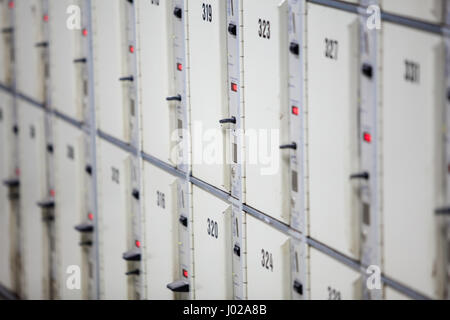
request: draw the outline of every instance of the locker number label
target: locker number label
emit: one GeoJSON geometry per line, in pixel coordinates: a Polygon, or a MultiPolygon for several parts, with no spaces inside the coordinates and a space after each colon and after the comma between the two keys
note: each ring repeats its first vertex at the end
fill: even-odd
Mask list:
{"type": "Polygon", "coordinates": [[[161,209],[165,209],[165,194],[159,191],[157,191],[157,206],[163,208],[161,209]]]}
{"type": "Polygon", "coordinates": [[[260,18],[258,21],[258,33],[259,37],[266,39],[270,39],[271,33],[270,25],[270,21],[269,20],[265,20],[260,18]]]}
{"type": "Polygon", "coordinates": [[[74,158],[74,150],[73,146],[67,145],[67,158],[73,160],[74,158]]]}
{"type": "Polygon", "coordinates": [[[159,6],[160,2],[160,0],[151,0],[151,4],[158,6],[159,6]]]}
{"type": "Polygon", "coordinates": [[[324,40],[325,46],[325,57],[330,59],[337,60],[338,58],[338,47],[339,45],[337,40],[336,40],[325,38],[325,42],[324,40]]]}
{"type": "Polygon", "coordinates": [[[218,239],[218,224],[217,222],[213,220],[208,218],[207,221],[207,234],[214,238],[218,239]]]}
{"type": "Polygon", "coordinates": [[[202,17],[203,21],[208,22],[212,22],[212,8],[211,4],[202,3],[202,17]]]}
{"type": "Polygon", "coordinates": [[[404,77],[405,81],[413,83],[418,83],[420,80],[420,65],[417,63],[407,60],[404,61],[405,67],[405,72],[404,77]]]}
{"type": "Polygon", "coordinates": [[[268,251],[264,249],[261,249],[261,254],[262,258],[261,263],[262,267],[273,272],[273,254],[268,251]]]}
{"type": "Polygon", "coordinates": [[[118,169],[113,167],[111,168],[112,170],[111,175],[112,181],[118,184],[120,183],[119,177],[120,179],[120,173],[118,169]]]}
{"type": "Polygon", "coordinates": [[[328,289],[328,300],[341,300],[341,292],[329,286],[328,285],[327,291],[328,289]]]}

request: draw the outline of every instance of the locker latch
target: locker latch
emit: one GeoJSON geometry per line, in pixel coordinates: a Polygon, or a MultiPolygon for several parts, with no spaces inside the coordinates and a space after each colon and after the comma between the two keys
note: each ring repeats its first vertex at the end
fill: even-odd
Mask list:
{"type": "Polygon", "coordinates": [[[86,222],[81,224],[80,224],[74,227],[75,229],[76,230],[82,233],[84,233],[93,232],[94,228],[94,226],[90,223],[86,222]]]}
{"type": "Polygon", "coordinates": [[[350,175],[350,179],[360,179],[369,180],[370,175],[369,174],[368,172],[361,172],[363,173],[358,173],[350,175]]]}
{"type": "Polygon", "coordinates": [[[366,63],[365,62],[362,66],[362,72],[366,77],[371,78],[373,77],[373,68],[370,64],[366,63]]]}
{"type": "Polygon", "coordinates": [[[13,28],[11,27],[7,27],[9,28],[4,28],[2,29],[2,33],[12,33],[13,32],[13,28]]]}
{"type": "Polygon", "coordinates": [[[179,222],[185,227],[187,227],[188,223],[188,218],[185,216],[181,215],[179,219],[179,222]]]}
{"type": "Polygon", "coordinates": [[[440,215],[449,215],[450,213],[450,207],[442,207],[444,208],[439,208],[435,210],[435,214],[440,215]]]}
{"type": "Polygon", "coordinates": [[[45,48],[48,47],[48,42],[44,42],[46,41],[42,42],[39,42],[35,44],[35,47],[39,47],[37,48],[41,47],[45,48]]]}
{"type": "Polygon", "coordinates": [[[179,95],[167,97],[166,100],[169,101],[182,101],[182,99],[181,95],[177,94],[179,95]]]}
{"type": "Polygon", "coordinates": [[[237,27],[234,23],[230,23],[228,27],[228,31],[231,35],[236,36],[237,34],[237,27]]]}
{"type": "Polygon", "coordinates": [[[55,207],[55,202],[52,200],[46,200],[44,201],[38,202],[37,204],[40,208],[45,209],[51,209],[55,207]]]}
{"type": "Polygon", "coordinates": [[[78,244],[81,246],[92,246],[93,242],[91,241],[83,241],[78,244]]]}
{"type": "Polygon", "coordinates": [[[240,256],[240,249],[239,245],[235,244],[234,247],[233,252],[234,250],[234,254],[236,254],[239,258],[240,256]]]}
{"type": "Polygon", "coordinates": [[[130,275],[140,275],[140,270],[138,269],[134,269],[136,270],[132,270],[125,273],[125,275],[129,276],[130,275]]]}
{"type": "Polygon", "coordinates": [[[284,145],[282,145],[278,148],[283,149],[291,149],[295,150],[297,149],[297,145],[294,141],[293,143],[284,145]]]}
{"type": "Polygon", "coordinates": [[[53,145],[52,144],[48,144],[47,147],[47,152],[52,153],[53,153],[54,149],[53,145]]]}
{"type": "Polygon", "coordinates": [[[236,124],[236,119],[233,115],[231,118],[228,118],[219,120],[219,123],[222,124],[231,123],[236,124]]]}
{"type": "Polygon", "coordinates": [[[303,286],[299,281],[295,280],[293,286],[294,291],[301,295],[303,295],[303,286]]]}
{"type": "Polygon", "coordinates": [[[289,47],[289,51],[293,54],[298,56],[300,52],[299,49],[299,44],[294,42],[291,42],[289,47]]]}
{"type": "Polygon", "coordinates": [[[132,192],[132,196],[137,200],[139,200],[140,196],[140,194],[138,190],[136,189],[135,188],[132,192]]]}
{"type": "Polygon", "coordinates": [[[3,183],[5,186],[10,187],[19,187],[20,185],[20,181],[17,179],[10,179],[8,180],[4,180],[3,183]]]}
{"type": "Polygon", "coordinates": [[[183,280],[179,280],[171,283],[167,285],[167,288],[174,292],[189,292],[189,284],[187,281],[183,280]]]}
{"type": "Polygon", "coordinates": [[[129,81],[133,82],[134,81],[134,77],[132,76],[126,76],[128,77],[123,77],[119,78],[119,81],[129,81]]]}
{"type": "Polygon", "coordinates": [[[124,253],[123,254],[123,259],[127,261],[140,261],[141,259],[141,253],[139,251],[133,250],[131,250],[124,253]]]}
{"type": "Polygon", "coordinates": [[[18,126],[16,125],[14,125],[13,128],[13,132],[16,136],[18,134],[19,130],[18,126]]]}
{"type": "Polygon", "coordinates": [[[77,59],[74,59],[73,62],[76,63],[86,63],[87,61],[87,59],[85,58],[81,58],[77,59]]]}
{"type": "Polygon", "coordinates": [[[182,18],[182,9],[178,7],[175,7],[174,10],[173,14],[175,14],[173,15],[180,19],[182,18]]]}
{"type": "Polygon", "coordinates": [[[89,173],[87,174],[92,175],[92,167],[89,165],[88,164],[85,168],[86,173],[89,173]]]}

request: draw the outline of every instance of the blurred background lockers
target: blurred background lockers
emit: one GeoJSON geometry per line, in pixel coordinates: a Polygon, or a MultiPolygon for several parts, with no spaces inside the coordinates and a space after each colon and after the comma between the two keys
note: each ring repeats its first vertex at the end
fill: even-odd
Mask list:
{"type": "Polygon", "coordinates": [[[34,299],[449,299],[449,243],[450,239],[449,140],[449,48],[450,1],[440,0],[383,0],[377,1],[281,0],[0,0],[1,33],[0,50],[0,291],[4,297],[34,299]],[[257,131],[260,140],[266,131],[280,133],[269,143],[277,145],[271,159],[280,165],[271,173],[268,161],[252,162],[251,145],[242,135],[257,131]],[[219,133],[218,151],[227,162],[210,164],[195,159],[209,141],[208,128],[219,133]]]}

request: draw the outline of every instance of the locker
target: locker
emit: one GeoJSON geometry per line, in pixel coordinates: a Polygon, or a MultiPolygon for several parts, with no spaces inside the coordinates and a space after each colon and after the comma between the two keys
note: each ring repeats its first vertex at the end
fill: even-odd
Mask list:
{"type": "Polygon", "coordinates": [[[409,297],[389,287],[386,287],[385,290],[385,300],[412,300],[409,297]]]}
{"type": "Polygon", "coordinates": [[[244,40],[243,48],[244,54],[243,62],[245,70],[244,86],[246,145],[246,157],[245,161],[246,179],[246,203],[251,206],[264,212],[277,219],[289,224],[289,150],[279,150],[280,145],[288,144],[287,102],[288,84],[287,61],[288,57],[287,6],[287,1],[272,0],[263,2],[254,0],[243,1],[244,40]]]}
{"type": "Polygon", "coordinates": [[[172,154],[172,150],[175,146],[172,135],[175,129],[175,106],[173,102],[168,102],[165,98],[179,94],[173,91],[173,69],[172,48],[173,44],[172,33],[172,23],[173,9],[171,0],[154,2],[142,0],[137,2],[138,9],[137,13],[139,21],[138,30],[138,39],[140,62],[140,79],[143,89],[141,93],[142,137],[143,150],[147,153],[156,157],[161,160],[174,164],[175,158],[172,154]],[[149,32],[149,30],[158,30],[158,32],[149,32]]]}
{"type": "Polygon", "coordinates": [[[387,23],[384,25],[383,54],[383,68],[390,71],[383,74],[382,91],[384,102],[382,110],[382,164],[383,170],[381,186],[383,191],[382,201],[385,274],[430,297],[440,297],[440,268],[443,264],[438,254],[437,239],[439,232],[436,226],[434,211],[441,203],[443,196],[444,175],[442,131],[444,85],[443,70],[443,44],[439,36],[387,23]]]}
{"type": "Polygon", "coordinates": [[[84,161],[83,146],[83,131],[70,125],[60,120],[55,120],[53,129],[55,140],[55,151],[54,155],[55,175],[55,199],[56,205],[55,210],[56,236],[55,234],[58,266],[57,276],[59,288],[59,297],[62,299],[79,299],[83,298],[83,294],[86,290],[84,283],[81,283],[81,289],[77,290],[71,289],[66,286],[66,281],[68,277],[67,271],[72,266],[76,266],[80,268],[81,272],[87,272],[87,270],[83,270],[82,254],[80,244],[80,237],[74,228],[81,220],[85,220],[88,215],[85,211],[84,200],[84,192],[85,188],[84,181],[85,174],[83,165],[84,161]]]}
{"type": "Polygon", "coordinates": [[[78,44],[77,40],[81,37],[81,31],[76,29],[72,30],[66,27],[66,22],[69,16],[66,11],[71,5],[79,5],[79,0],[51,0],[49,4],[49,38],[50,63],[51,85],[52,85],[51,98],[53,108],[74,119],[82,120],[81,100],[81,92],[77,91],[77,77],[81,77],[79,71],[80,63],[74,63],[74,60],[81,58],[81,49],[78,44]]]}
{"type": "Polygon", "coordinates": [[[10,169],[12,160],[12,148],[11,143],[15,140],[12,140],[12,129],[13,125],[12,118],[12,96],[4,92],[0,92],[0,154],[2,155],[0,158],[0,241],[0,283],[7,288],[11,288],[12,284],[12,269],[13,265],[12,255],[13,251],[12,247],[14,244],[13,240],[14,234],[12,233],[14,229],[12,225],[14,212],[12,210],[10,202],[9,190],[7,186],[2,182],[11,178],[11,171],[10,169]]]}
{"type": "Polygon", "coordinates": [[[95,94],[98,116],[98,125],[99,129],[116,138],[128,142],[129,136],[128,116],[130,103],[125,101],[126,97],[125,91],[127,87],[127,81],[121,81],[118,79],[129,76],[124,73],[126,69],[125,53],[128,47],[123,41],[125,30],[121,12],[123,1],[117,0],[100,0],[92,2],[93,25],[94,31],[93,35],[94,65],[94,70],[96,82],[95,87],[95,94]]]}
{"type": "Polygon", "coordinates": [[[48,271],[48,241],[42,214],[42,209],[36,204],[47,197],[46,190],[45,157],[44,111],[18,99],[19,125],[19,157],[20,179],[20,217],[22,229],[22,238],[21,242],[24,259],[24,288],[23,292],[26,299],[46,299],[48,295],[49,272],[48,271]]]}
{"type": "Polygon", "coordinates": [[[247,289],[248,299],[252,300],[262,300],[266,299],[273,300],[280,300],[291,299],[291,289],[292,287],[290,273],[290,248],[290,237],[269,225],[247,214],[247,289]]]}
{"type": "Polygon", "coordinates": [[[437,23],[441,23],[443,19],[444,15],[444,1],[440,0],[429,0],[425,1],[421,0],[382,0],[381,2],[382,10],[386,12],[415,19],[423,20],[428,22],[437,23]]]}
{"type": "Polygon", "coordinates": [[[362,288],[361,275],[360,273],[335,260],[331,257],[313,248],[310,248],[310,275],[311,297],[312,300],[338,300],[361,299],[362,288]]]}
{"type": "Polygon", "coordinates": [[[36,0],[28,1],[15,1],[15,21],[14,29],[15,41],[16,77],[16,85],[19,92],[39,102],[44,102],[44,82],[45,68],[42,58],[46,49],[43,38],[42,29],[43,14],[42,11],[42,1],[36,0]]]}
{"type": "Polygon", "coordinates": [[[2,30],[2,34],[0,36],[0,63],[2,67],[0,71],[0,83],[5,85],[9,85],[12,79],[11,65],[12,43],[12,11],[8,7],[8,2],[4,0],[0,1],[0,29],[2,30]]]}
{"type": "Polygon", "coordinates": [[[194,290],[196,299],[233,299],[232,255],[231,214],[231,208],[229,204],[218,198],[199,188],[194,186],[193,189],[193,220],[195,276],[195,286],[194,290]]]}
{"type": "Polygon", "coordinates": [[[178,229],[179,223],[177,209],[177,191],[176,178],[156,167],[145,162],[144,167],[145,176],[144,180],[145,200],[145,226],[144,231],[145,235],[146,269],[147,298],[151,300],[156,299],[174,299],[175,297],[173,292],[167,289],[166,285],[177,280],[180,273],[178,261],[178,229]]]}
{"type": "Polygon", "coordinates": [[[98,199],[99,221],[100,261],[101,293],[101,299],[128,299],[127,277],[125,274],[128,270],[126,261],[122,259],[122,254],[128,251],[129,235],[131,220],[130,205],[129,201],[131,196],[129,173],[129,154],[115,146],[103,140],[98,140],[98,163],[100,167],[98,182],[99,201],[98,199]]]}
{"type": "Polygon", "coordinates": [[[221,189],[229,191],[230,185],[229,146],[227,130],[229,124],[219,125],[220,120],[229,118],[227,93],[229,87],[227,79],[227,52],[226,37],[227,33],[226,14],[226,2],[218,0],[207,1],[199,0],[190,0],[189,5],[189,28],[190,80],[191,127],[192,137],[192,169],[193,175],[221,189]]]}
{"type": "Polygon", "coordinates": [[[350,176],[358,172],[357,140],[358,136],[358,116],[357,105],[358,89],[357,85],[358,75],[358,42],[357,15],[318,5],[308,4],[308,29],[312,33],[308,38],[307,48],[308,62],[307,74],[308,80],[308,101],[309,159],[310,233],[312,237],[351,257],[357,258],[359,254],[358,209],[358,183],[350,181],[350,176]]]}

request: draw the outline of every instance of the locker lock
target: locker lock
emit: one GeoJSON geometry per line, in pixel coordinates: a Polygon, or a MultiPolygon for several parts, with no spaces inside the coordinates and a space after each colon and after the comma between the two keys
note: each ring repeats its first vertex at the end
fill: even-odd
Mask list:
{"type": "Polygon", "coordinates": [[[41,47],[45,48],[48,47],[48,42],[43,41],[45,42],[40,42],[35,44],[35,47],[39,47],[37,48],[41,47]]]}
{"type": "Polygon", "coordinates": [[[282,145],[278,148],[283,149],[291,149],[296,150],[297,148],[297,146],[295,142],[292,142],[294,143],[283,145],[282,145]]]}
{"type": "Polygon", "coordinates": [[[236,124],[236,119],[233,115],[231,118],[227,118],[225,119],[219,120],[219,123],[222,124],[231,123],[236,124]]]}
{"type": "Polygon", "coordinates": [[[137,200],[139,200],[140,196],[140,194],[138,190],[134,189],[132,192],[132,196],[137,200]]]}
{"type": "Polygon", "coordinates": [[[240,256],[240,249],[239,245],[235,244],[234,247],[233,252],[234,250],[234,254],[236,254],[239,258],[240,256]]]}
{"type": "Polygon", "coordinates": [[[86,173],[89,173],[87,174],[92,175],[92,167],[90,165],[86,165],[85,169],[86,173]]]}
{"type": "Polygon", "coordinates": [[[182,17],[182,9],[178,7],[175,7],[174,10],[173,15],[174,13],[175,17],[179,18],[180,20],[182,17]]]}
{"type": "Polygon", "coordinates": [[[293,54],[298,56],[300,52],[299,49],[299,44],[294,42],[291,42],[289,47],[289,51],[293,54]]]}
{"type": "Polygon", "coordinates": [[[81,58],[77,59],[74,59],[73,62],[76,63],[86,63],[87,61],[87,59],[85,58],[81,58]]]}
{"type": "Polygon", "coordinates": [[[435,210],[435,214],[440,215],[449,215],[450,213],[450,207],[446,207],[442,208],[439,208],[435,210]]]}
{"type": "Polygon", "coordinates": [[[166,101],[182,101],[182,99],[181,95],[177,95],[175,96],[168,97],[167,96],[166,101]]]}
{"type": "Polygon", "coordinates": [[[125,275],[129,276],[130,275],[140,275],[140,270],[138,269],[134,269],[136,270],[132,270],[125,273],[125,275]]]}
{"type": "Polygon", "coordinates": [[[127,261],[141,261],[141,253],[139,251],[133,250],[131,250],[124,253],[123,254],[122,258],[127,261]]]}
{"type": "Polygon", "coordinates": [[[94,228],[94,226],[92,224],[88,223],[83,223],[73,227],[79,232],[84,233],[88,233],[93,232],[94,228]]]}
{"type": "Polygon", "coordinates": [[[231,35],[236,36],[237,34],[237,28],[236,24],[232,23],[230,23],[228,27],[228,31],[231,35]]]}
{"type": "Polygon", "coordinates": [[[301,295],[303,295],[303,286],[299,281],[295,280],[293,286],[294,291],[301,295]]]}
{"type": "Polygon", "coordinates": [[[181,215],[179,219],[179,222],[185,227],[187,227],[188,223],[188,218],[185,216],[181,215]]]}
{"type": "Polygon", "coordinates": [[[119,78],[119,81],[128,81],[132,82],[134,81],[134,77],[132,76],[126,76],[128,77],[123,77],[119,78]]]}
{"type": "Polygon", "coordinates": [[[368,172],[364,172],[360,173],[352,174],[350,177],[351,180],[356,179],[360,179],[369,180],[370,176],[368,172]]]}
{"type": "Polygon", "coordinates": [[[362,66],[362,73],[367,77],[371,79],[373,76],[373,68],[370,64],[366,63],[365,62],[362,66]]]}
{"type": "Polygon", "coordinates": [[[167,288],[174,292],[189,292],[189,284],[187,281],[183,280],[179,280],[171,283],[167,285],[167,288]]]}

